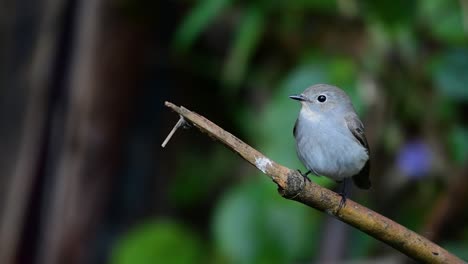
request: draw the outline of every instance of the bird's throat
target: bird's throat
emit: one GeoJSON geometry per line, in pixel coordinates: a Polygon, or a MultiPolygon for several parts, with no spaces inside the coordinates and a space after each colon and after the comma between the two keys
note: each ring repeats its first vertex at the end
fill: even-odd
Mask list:
{"type": "Polygon", "coordinates": [[[322,119],[322,115],[314,111],[313,111],[306,107],[303,107],[301,110],[301,114],[303,117],[305,119],[311,122],[317,122],[321,120],[322,119]]]}

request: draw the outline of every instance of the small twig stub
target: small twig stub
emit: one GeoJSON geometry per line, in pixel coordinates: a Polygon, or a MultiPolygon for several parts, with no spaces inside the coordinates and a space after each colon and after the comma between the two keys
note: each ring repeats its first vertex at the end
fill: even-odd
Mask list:
{"type": "Polygon", "coordinates": [[[180,117],[178,121],[171,131],[170,132],[164,141],[160,146],[164,148],[172,137],[178,128],[182,127],[184,128],[188,128],[192,126],[187,122],[186,121],[185,119],[181,114],[180,117]]]}

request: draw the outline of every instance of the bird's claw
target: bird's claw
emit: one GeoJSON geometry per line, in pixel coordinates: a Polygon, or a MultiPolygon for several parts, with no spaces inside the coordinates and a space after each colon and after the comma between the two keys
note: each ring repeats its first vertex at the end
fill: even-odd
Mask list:
{"type": "Polygon", "coordinates": [[[300,171],[300,169],[297,169],[297,170],[303,177],[306,181],[311,182],[311,180],[306,176],[311,173],[309,172],[311,171],[306,172],[305,174],[300,171]]]}
{"type": "Polygon", "coordinates": [[[340,211],[346,204],[347,199],[346,194],[347,193],[340,193],[342,192],[338,193],[341,197],[341,200],[337,211],[340,211]]]}

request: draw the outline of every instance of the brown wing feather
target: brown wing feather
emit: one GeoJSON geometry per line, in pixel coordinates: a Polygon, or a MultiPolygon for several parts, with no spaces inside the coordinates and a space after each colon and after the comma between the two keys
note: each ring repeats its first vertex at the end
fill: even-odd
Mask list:
{"type": "MultiPolygon", "coordinates": [[[[359,143],[366,149],[370,157],[370,151],[367,140],[365,136],[363,124],[355,114],[352,114],[345,117],[347,125],[351,132],[359,143]]],[[[362,189],[369,189],[371,186],[370,177],[369,179],[370,169],[370,158],[369,158],[366,163],[363,167],[360,172],[352,177],[355,185],[362,189]]]]}

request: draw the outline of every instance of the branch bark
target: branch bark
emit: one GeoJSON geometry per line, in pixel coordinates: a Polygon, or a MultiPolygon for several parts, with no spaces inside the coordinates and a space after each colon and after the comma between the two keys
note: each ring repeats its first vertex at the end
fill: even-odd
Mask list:
{"type": "Polygon", "coordinates": [[[271,160],[258,151],[204,117],[183,107],[179,107],[169,102],[164,104],[180,115],[187,122],[225,145],[272,179],[278,186],[279,192],[284,198],[294,200],[329,214],[346,223],[389,245],[417,261],[424,263],[465,263],[464,261],[427,239],[389,219],[349,199],[339,211],[340,196],[334,192],[309,181],[305,181],[302,175],[296,171],[283,166],[271,160]]]}

